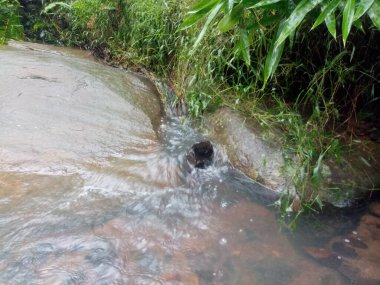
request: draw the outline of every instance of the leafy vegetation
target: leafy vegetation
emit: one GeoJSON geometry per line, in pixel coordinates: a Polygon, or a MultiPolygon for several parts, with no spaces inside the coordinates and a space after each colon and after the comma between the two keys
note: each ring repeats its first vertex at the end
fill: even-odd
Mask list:
{"type": "Polygon", "coordinates": [[[224,33],[229,31],[236,26],[239,31],[239,37],[237,46],[245,62],[248,66],[251,64],[250,55],[250,39],[256,36],[257,30],[273,29],[276,30],[272,39],[265,63],[263,75],[264,86],[275,71],[278,65],[283,52],[285,42],[288,38],[292,46],[294,35],[298,27],[307,18],[308,22],[315,21],[311,29],[314,29],[324,22],[332,36],[336,39],[336,13],[342,19],[341,24],[343,45],[346,45],[347,39],[353,25],[363,31],[362,17],[367,14],[375,27],[380,30],[380,2],[373,0],[360,0],[356,5],[355,0],[334,0],[330,1],[316,0],[303,0],[299,1],[277,0],[242,0],[238,1],[232,0],[200,0],[189,12],[190,16],[187,17],[179,28],[181,30],[188,28],[204,18],[208,18],[205,23],[194,44],[194,48],[198,46],[204,36],[206,31],[213,21],[218,21],[218,30],[224,33]],[[314,11],[320,9],[320,12],[314,11]],[[221,17],[217,16],[221,13],[221,17]]]}
{"type": "Polygon", "coordinates": [[[21,39],[23,36],[23,28],[20,22],[20,18],[18,10],[19,9],[19,5],[18,1],[12,0],[0,0],[0,44],[4,44],[8,39],[21,39]]]}
{"type": "MultiPolygon", "coordinates": [[[[227,106],[259,121],[264,128],[276,127],[282,129],[285,136],[285,154],[291,163],[297,162],[294,177],[304,210],[310,208],[312,204],[320,205],[319,186],[323,161],[328,158],[339,159],[344,145],[356,136],[354,127],[360,119],[378,121],[380,67],[379,0],[303,0],[299,1],[277,0],[203,0],[199,1],[153,0],[70,0],[61,2],[45,1],[23,1],[23,21],[26,39],[88,49],[111,64],[141,70],[145,68],[168,80],[180,99],[186,101],[191,115],[198,116],[221,105],[227,106]]],[[[281,206],[287,208],[286,200],[281,206]]]]}

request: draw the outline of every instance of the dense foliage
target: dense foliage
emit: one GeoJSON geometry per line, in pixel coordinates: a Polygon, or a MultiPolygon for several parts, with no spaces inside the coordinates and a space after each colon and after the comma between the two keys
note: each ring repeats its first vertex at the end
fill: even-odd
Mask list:
{"type": "Polygon", "coordinates": [[[246,64],[250,66],[250,47],[251,39],[256,36],[257,30],[276,29],[267,53],[263,76],[264,86],[276,69],[283,52],[285,42],[288,38],[292,46],[295,32],[299,25],[306,19],[314,22],[312,29],[317,27],[324,22],[331,35],[336,39],[337,35],[336,26],[336,14],[338,14],[338,20],[342,19],[340,24],[342,31],[342,39],[345,46],[349,34],[353,25],[363,31],[362,19],[367,13],[372,22],[380,31],[380,1],[376,0],[361,0],[357,3],[353,0],[304,0],[300,1],[278,0],[200,0],[191,10],[187,18],[180,27],[180,29],[185,29],[193,25],[204,18],[208,18],[207,19],[194,45],[195,47],[199,44],[207,29],[214,21],[218,22],[218,29],[222,32],[227,32],[236,26],[239,31],[239,36],[237,47],[246,64]],[[217,16],[222,13],[222,18],[217,16]]]}
{"type": "Polygon", "coordinates": [[[22,26],[20,22],[20,18],[18,10],[19,9],[19,5],[18,1],[14,0],[0,0],[0,44],[4,44],[8,39],[21,39],[23,36],[23,30],[22,26]]]}

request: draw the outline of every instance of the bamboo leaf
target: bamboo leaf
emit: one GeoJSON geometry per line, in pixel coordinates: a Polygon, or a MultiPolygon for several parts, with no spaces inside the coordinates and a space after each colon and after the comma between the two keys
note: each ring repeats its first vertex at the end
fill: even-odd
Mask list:
{"type": "Polygon", "coordinates": [[[278,23],[279,20],[277,15],[272,15],[274,16],[267,16],[262,18],[259,22],[255,22],[249,25],[247,28],[248,31],[256,30],[263,26],[265,27],[266,26],[271,25],[275,23],[278,23]]]}
{"type": "Polygon", "coordinates": [[[354,17],[354,21],[358,20],[361,16],[363,16],[372,5],[374,1],[375,0],[361,0],[357,5],[357,6],[354,17]]]}
{"type": "Polygon", "coordinates": [[[350,32],[354,17],[355,1],[356,0],[347,0],[346,4],[343,11],[342,30],[342,36],[344,45],[345,47],[346,43],[349,33],[350,32]]]}
{"type": "Polygon", "coordinates": [[[227,11],[229,12],[233,9],[234,1],[235,0],[228,0],[227,7],[227,11]]]}
{"type": "Polygon", "coordinates": [[[279,26],[278,30],[275,37],[272,39],[270,48],[268,54],[266,58],[264,69],[264,79],[263,90],[265,87],[267,82],[270,78],[276,69],[282,55],[285,43],[284,41],[277,46],[276,44],[276,40],[277,36],[281,34],[284,26],[284,22],[282,22],[279,26]]]}
{"type": "Polygon", "coordinates": [[[246,29],[240,29],[239,48],[239,50],[242,56],[244,61],[247,66],[250,66],[250,51],[249,47],[250,47],[248,36],[248,33],[246,29]]]}
{"type": "Polygon", "coordinates": [[[325,19],[325,23],[330,34],[336,39],[336,22],[335,13],[333,12],[329,14],[328,14],[325,19]]]}
{"type": "Polygon", "coordinates": [[[372,5],[370,9],[368,10],[368,14],[371,19],[373,23],[377,28],[379,31],[380,29],[380,0],[375,0],[372,5]]]}
{"type": "Polygon", "coordinates": [[[334,0],[332,1],[324,7],[322,9],[321,13],[318,17],[311,29],[312,30],[314,29],[322,23],[326,18],[329,14],[333,13],[338,6],[341,1],[342,0],[334,0]]]}
{"type": "Polygon", "coordinates": [[[202,10],[208,8],[212,9],[218,2],[222,2],[224,0],[201,0],[195,5],[194,5],[189,13],[192,14],[197,13],[197,12],[202,10]]]}
{"type": "Polygon", "coordinates": [[[302,21],[307,14],[317,5],[323,0],[302,0],[296,7],[286,21],[280,35],[279,36],[276,41],[275,46],[278,47],[284,42],[286,38],[288,38],[291,33],[295,30],[302,21]]]}
{"type": "Polygon", "coordinates": [[[282,1],[284,0],[263,0],[247,8],[257,8],[270,5],[278,2],[282,1]]]}
{"type": "Polygon", "coordinates": [[[218,3],[220,4],[216,5],[209,15],[194,45],[193,48],[194,49],[196,48],[204,36],[205,32],[207,31],[208,27],[219,11],[223,5],[225,3],[218,3]]]}
{"type": "Polygon", "coordinates": [[[211,9],[213,7],[208,7],[193,14],[186,18],[178,28],[177,31],[185,30],[186,29],[192,26],[205,16],[211,9]]]}
{"type": "Polygon", "coordinates": [[[218,25],[218,29],[222,32],[226,32],[231,29],[237,24],[241,17],[241,14],[243,10],[243,6],[241,5],[237,5],[237,6],[233,8],[231,12],[225,15],[218,25]]]}

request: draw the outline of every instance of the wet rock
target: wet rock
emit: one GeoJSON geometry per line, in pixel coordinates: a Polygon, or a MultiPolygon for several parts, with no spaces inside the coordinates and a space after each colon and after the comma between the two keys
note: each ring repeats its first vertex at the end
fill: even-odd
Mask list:
{"type": "Polygon", "coordinates": [[[183,284],[194,285],[198,285],[200,284],[198,275],[194,273],[188,272],[189,273],[185,272],[181,273],[175,273],[167,274],[160,276],[160,279],[164,281],[165,284],[183,284]]]}
{"type": "Polygon", "coordinates": [[[214,153],[213,147],[210,141],[203,141],[198,143],[197,143],[192,146],[187,155],[187,160],[189,164],[196,168],[200,168],[203,169],[211,165],[213,159],[214,153]]]}
{"type": "Polygon", "coordinates": [[[357,229],[347,236],[337,236],[331,239],[325,248],[305,248],[305,252],[317,261],[326,266],[335,268],[343,275],[349,279],[355,284],[380,284],[380,273],[378,269],[380,266],[380,218],[370,215],[364,215],[361,220],[357,229]]]}
{"type": "Polygon", "coordinates": [[[43,45],[17,42],[10,45],[0,47],[0,55],[2,80],[1,91],[2,96],[0,114],[0,139],[2,162],[9,168],[15,167],[33,169],[37,172],[57,166],[71,168],[67,171],[76,171],[76,167],[72,167],[73,162],[96,161],[99,157],[104,158],[135,145],[138,138],[154,143],[157,139],[152,122],[159,122],[158,118],[161,114],[161,107],[157,92],[152,92],[152,87],[141,76],[106,66],[89,60],[71,56],[63,50],[43,45]]]}
{"type": "MultiPolygon", "coordinates": [[[[224,147],[231,163],[249,177],[260,182],[270,189],[279,193],[285,193],[296,194],[295,188],[292,178],[295,170],[292,165],[297,165],[296,158],[287,156],[285,161],[282,147],[284,134],[279,130],[274,129],[264,130],[260,123],[252,119],[247,119],[229,109],[225,108],[205,116],[205,128],[210,138],[224,147]]],[[[321,174],[322,178],[319,192],[322,200],[330,203],[337,207],[349,207],[361,202],[368,192],[380,184],[380,144],[368,141],[353,144],[349,153],[343,153],[339,163],[331,159],[324,162],[321,168],[321,174]]],[[[294,210],[298,210],[297,203],[294,203],[294,210]]]]}
{"type": "Polygon", "coordinates": [[[378,200],[377,202],[373,202],[369,207],[369,209],[370,213],[378,217],[380,217],[380,203],[378,200]]]}
{"type": "Polygon", "coordinates": [[[350,238],[349,241],[350,241],[350,245],[355,248],[365,249],[369,248],[368,247],[365,243],[358,239],[354,238],[350,238]]]}
{"type": "Polygon", "coordinates": [[[275,192],[282,193],[290,193],[295,194],[295,189],[290,176],[285,174],[287,166],[281,148],[282,144],[280,140],[281,136],[273,130],[267,132],[263,130],[259,123],[255,121],[247,121],[238,114],[225,108],[219,110],[215,113],[205,117],[205,128],[211,138],[224,147],[231,163],[237,168],[251,178],[258,181],[275,192]]]}
{"type": "Polygon", "coordinates": [[[337,268],[341,265],[342,261],[340,257],[336,254],[329,250],[324,248],[308,247],[304,249],[307,254],[323,265],[330,268],[337,268]]]}
{"type": "Polygon", "coordinates": [[[358,256],[358,255],[354,249],[347,246],[344,243],[340,242],[336,242],[332,244],[332,250],[338,254],[347,257],[354,258],[358,256]]]}

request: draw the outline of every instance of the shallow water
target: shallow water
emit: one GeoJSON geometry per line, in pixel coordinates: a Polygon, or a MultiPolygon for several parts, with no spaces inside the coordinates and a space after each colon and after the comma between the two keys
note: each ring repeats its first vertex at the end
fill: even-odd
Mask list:
{"type": "Polygon", "coordinates": [[[0,110],[0,284],[294,284],[345,284],[346,280],[336,271],[315,262],[302,253],[294,241],[306,240],[315,245],[317,241],[300,233],[294,238],[280,230],[274,211],[267,205],[275,200],[262,187],[231,168],[221,149],[217,146],[213,165],[206,169],[193,169],[186,164],[186,153],[192,144],[204,138],[184,120],[164,117],[156,95],[149,82],[137,75],[114,69],[77,57],[53,53],[42,46],[41,50],[9,47],[1,47],[0,52],[1,101],[0,110]]]}

